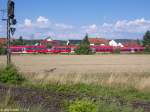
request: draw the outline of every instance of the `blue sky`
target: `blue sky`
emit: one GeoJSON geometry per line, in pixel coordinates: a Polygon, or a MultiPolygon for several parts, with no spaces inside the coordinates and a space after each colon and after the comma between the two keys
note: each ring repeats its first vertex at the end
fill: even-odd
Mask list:
{"type": "MultiPolygon", "coordinates": [[[[146,30],[150,30],[150,18],[149,13],[150,9],[149,4],[150,4],[150,0],[14,0],[16,4],[16,16],[18,23],[16,26],[17,30],[15,34],[15,38],[21,35],[25,38],[44,38],[51,35],[55,39],[78,39],[83,38],[86,32],[92,37],[101,37],[110,39],[117,38],[129,38],[133,39],[142,38],[142,36],[146,30]]],[[[0,21],[0,36],[3,37],[6,35],[5,26],[4,22],[0,21]]],[[[7,0],[0,0],[0,9],[5,9],[7,0]]]]}

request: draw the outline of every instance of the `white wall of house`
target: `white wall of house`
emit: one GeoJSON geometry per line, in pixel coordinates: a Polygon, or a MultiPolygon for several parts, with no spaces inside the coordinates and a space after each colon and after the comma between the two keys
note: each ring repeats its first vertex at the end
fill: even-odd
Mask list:
{"type": "Polygon", "coordinates": [[[117,47],[118,46],[117,42],[116,42],[113,40],[112,39],[109,43],[110,47],[111,46],[117,47]]]}
{"type": "Polygon", "coordinates": [[[125,46],[121,43],[118,43],[119,48],[120,47],[124,47],[125,46]]]}

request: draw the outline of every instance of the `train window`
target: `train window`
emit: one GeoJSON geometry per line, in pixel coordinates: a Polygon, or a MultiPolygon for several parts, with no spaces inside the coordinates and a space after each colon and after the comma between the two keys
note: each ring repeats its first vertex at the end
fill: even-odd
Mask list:
{"type": "Polygon", "coordinates": [[[26,50],[34,50],[34,48],[26,48],[26,50]]]}
{"type": "Polygon", "coordinates": [[[14,52],[22,52],[24,50],[21,48],[12,48],[11,51],[14,52]]]}
{"type": "Polygon", "coordinates": [[[71,50],[71,48],[67,48],[66,50],[71,50]]]}

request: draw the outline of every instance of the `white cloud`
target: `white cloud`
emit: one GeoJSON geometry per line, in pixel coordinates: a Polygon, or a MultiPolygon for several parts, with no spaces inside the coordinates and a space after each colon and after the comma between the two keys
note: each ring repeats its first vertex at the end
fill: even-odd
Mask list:
{"type": "Polygon", "coordinates": [[[40,15],[37,19],[37,23],[42,23],[47,24],[49,21],[50,20],[45,17],[41,16],[40,15]]]}
{"type": "Polygon", "coordinates": [[[80,28],[84,30],[84,32],[89,33],[97,33],[98,31],[98,26],[96,24],[93,24],[88,26],[83,26],[80,28]]]}
{"type": "Polygon", "coordinates": [[[21,35],[29,35],[34,34],[40,38],[48,36],[63,38],[81,38],[86,34],[84,33],[89,33],[89,35],[96,36],[104,37],[109,38],[137,38],[142,37],[142,34],[148,30],[150,30],[150,20],[147,20],[143,18],[132,20],[119,20],[113,23],[106,23],[106,22],[100,25],[96,24],[94,24],[83,26],[75,27],[75,26],[62,23],[56,23],[52,22],[48,19],[46,17],[40,16],[35,20],[33,21],[30,19],[26,19],[24,20],[24,24],[20,24],[16,25],[18,26],[17,30],[18,34],[21,33],[21,35]]]}
{"type": "Polygon", "coordinates": [[[115,30],[118,31],[124,32],[135,33],[141,33],[147,31],[145,30],[150,30],[150,21],[148,20],[146,20],[143,18],[139,19],[138,19],[130,21],[125,20],[119,21],[117,21],[114,25],[115,30]]]}
{"type": "Polygon", "coordinates": [[[32,20],[28,19],[25,19],[24,21],[24,25],[27,27],[31,27],[32,25],[32,20]]]}

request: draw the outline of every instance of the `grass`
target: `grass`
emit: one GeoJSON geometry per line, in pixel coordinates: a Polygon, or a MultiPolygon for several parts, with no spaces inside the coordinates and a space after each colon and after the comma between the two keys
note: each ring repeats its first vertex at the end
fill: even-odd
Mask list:
{"type": "MultiPolygon", "coordinates": [[[[125,104],[127,105],[122,104],[119,102],[113,100],[113,101],[104,100],[100,99],[97,98],[96,100],[89,97],[81,97],[83,98],[78,98],[74,100],[67,100],[63,101],[64,103],[65,112],[144,112],[143,109],[139,108],[135,109],[134,110],[130,104],[125,104]]],[[[11,111],[16,111],[23,112],[21,111],[34,112],[44,112],[46,109],[41,105],[43,104],[36,105],[36,104],[33,106],[23,107],[11,99],[13,99],[11,95],[11,91],[9,89],[7,93],[5,96],[2,100],[0,104],[0,109],[4,111],[4,110],[11,111]]]]}
{"type": "Polygon", "coordinates": [[[0,103],[0,111],[3,112],[44,112],[42,107],[40,105],[36,105],[31,107],[32,106],[26,107],[24,107],[20,105],[20,104],[13,100],[13,96],[12,95],[11,90],[8,90],[6,95],[1,98],[0,103]]]}
{"type": "Polygon", "coordinates": [[[144,112],[144,110],[139,108],[140,109],[134,109],[129,105],[120,105],[120,104],[115,102],[109,103],[105,101],[100,100],[98,101],[94,101],[91,99],[87,99],[88,98],[84,99],[76,99],[75,101],[71,101],[68,105],[66,109],[67,111],[68,112],[144,112]]]}
{"type": "MultiPolygon", "coordinates": [[[[96,103],[96,108],[100,110],[97,112],[134,112],[131,106],[118,106],[118,102],[121,101],[130,103],[134,101],[150,101],[150,91],[148,90],[150,86],[150,78],[149,73],[144,73],[134,74],[126,73],[121,75],[119,74],[109,74],[105,73],[101,74],[76,74],[56,75],[54,76],[49,73],[47,73],[39,77],[38,76],[37,74],[32,74],[26,75],[19,73],[15,66],[10,66],[5,68],[0,69],[0,82],[3,83],[11,85],[17,85],[18,87],[22,87],[34,89],[37,89],[41,91],[52,91],[57,93],[70,94],[76,94],[82,97],[83,98],[94,98],[96,103]],[[111,100],[110,104],[108,104],[108,102],[103,101],[104,100],[111,100]],[[98,98],[102,99],[102,101],[102,103],[100,99],[98,98]]],[[[21,107],[14,102],[15,103],[11,103],[13,102],[11,98],[11,94],[8,90],[8,94],[4,97],[6,98],[1,103],[0,108],[15,108],[22,109],[21,107]]],[[[76,105],[77,104],[83,103],[83,107],[85,102],[81,100],[81,102],[79,101],[70,104],[76,105]]],[[[36,111],[41,111],[42,107],[38,106],[39,107],[36,111]]],[[[139,111],[134,111],[137,112],[143,112],[143,110],[137,110],[139,111]]],[[[35,110],[34,106],[31,110],[35,110]]],[[[77,112],[75,111],[71,111],[71,110],[68,112],[77,112]]],[[[70,106],[71,109],[75,107],[70,106]]],[[[94,104],[93,107],[95,107],[94,104]]]]}
{"type": "Polygon", "coordinates": [[[101,97],[111,99],[118,99],[123,100],[128,102],[137,101],[150,101],[150,92],[140,91],[134,88],[118,88],[110,87],[95,85],[79,84],[70,85],[64,84],[65,85],[53,83],[49,84],[35,84],[27,83],[22,87],[27,87],[37,89],[41,89],[47,91],[52,91],[70,94],[72,93],[75,94],[82,94],[93,97],[101,97]]]}
{"type": "Polygon", "coordinates": [[[141,91],[149,91],[150,93],[150,73],[143,72],[139,73],[104,73],[82,74],[73,73],[63,74],[51,74],[51,72],[46,72],[41,75],[34,73],[36,74],[25,74],[24,76],[29,80],[32,82],[41,83],[52,83],[65,84],[69,85],[70,84],[79,84],[79,83],[91,85],[95,85],[111,87],[118,88],[134,88],[141,91]]]}

